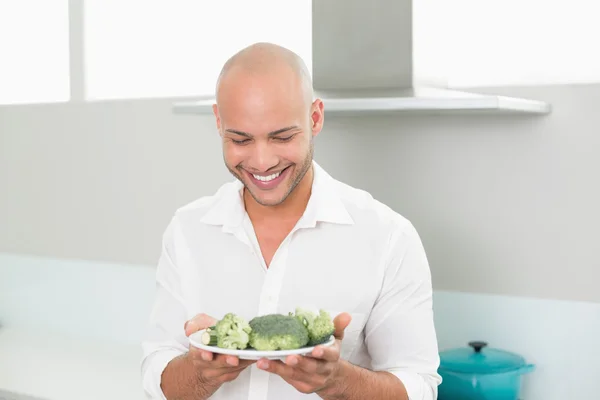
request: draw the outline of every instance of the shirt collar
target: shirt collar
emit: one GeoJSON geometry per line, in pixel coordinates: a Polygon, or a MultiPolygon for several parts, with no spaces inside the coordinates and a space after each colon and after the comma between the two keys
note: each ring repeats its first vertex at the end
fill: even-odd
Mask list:
{"type": "Polygon", "coordinates": [[[307,207],[300,222],[300,227],[315,227],[318,222],[325,222],[337,224],[353,224],[354,222],[347,210],[337,191],[337,181],[333,178],[319,165],[313,160],[314,177],[311,194],[307,207]]]}
{"type": "MultiPolygon", "coordinates": [[[[298,225],[302,228],[315,227],[319,221],[338,224],[353,224],[354,222],[336,190],[336,181],[321,167],[313,160],[313,181],[310,198],[305,211],[298,225]]],[[[210,225],[222,225],[224,230],[230,230],[241,225],[246,213],[243,200],[243,185],[238,179],[225,185],[216,193],[216,198],[212,206],[200,221],[210,225]]]]}

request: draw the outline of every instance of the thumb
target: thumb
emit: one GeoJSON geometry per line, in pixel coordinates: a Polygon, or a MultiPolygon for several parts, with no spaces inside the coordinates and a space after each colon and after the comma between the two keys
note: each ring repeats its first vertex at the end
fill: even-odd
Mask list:
{"type": "Polygon", "coordinates": [[[344,336],[344,331],[350,323],[352,319],[351,315],[346,312],[339,314],[335,317],[333,321],[335,329],[334,335],[336,339],[342,340],[344,336]]]}
{"type": "Polygon", "coordinates": [[[186,336],[190,336],[191,334],[214,325],[218,322],[215,318],[202,313],[195,316],[191,319],[186,322],[184,328],[186,336]]]}

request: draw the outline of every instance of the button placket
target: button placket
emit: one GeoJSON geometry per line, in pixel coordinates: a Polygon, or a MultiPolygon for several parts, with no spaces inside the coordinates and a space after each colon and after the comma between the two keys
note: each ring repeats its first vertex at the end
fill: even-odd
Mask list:
{"type": "MultiPolygon", "coordinates": [[[[260,260],[266,271],[263,286],[260,294],[259,307],[258,313],[261,315],[276,313],[279,302],[279,297],[287,267],[287,263],[290,243],[297,228],[295,228],[282,243],[280,247],[276,252],[269,268],[267,269],[264,263],[264,258],[260,255],[260,260]]],[[[256,368],[253,364],[251,372],[249,400],[266,400],[268,396],[269,373],[256,368]]]]}
{"type": "MultiPolygon", "coordinates": [[[[289,240],[286,238],[274,256],[270,266],[266,271],[265,278],[260,296],[259,309],[259,315],[273,314],[277,312],[278,301],[287,259],[289,240]]],[[[254,364],[251,373],[249,396],[249,400],[266,400],[268,396],[269,373],[257,368],[254,364]]],[[[264,262],[262,256],[260,261],[264,262]]]]}
{"type": "Polygon", "coordinates": [[[290,240],[290,236],[284,240],[284,241],[274,257],[270,267],[267,272],[267,278],[265,282],[264,291],[265,299],[269,313],[276,313],[279,302],[280,291],[283,285],[284,274],[287,266],[288,251],[290,240]]]}

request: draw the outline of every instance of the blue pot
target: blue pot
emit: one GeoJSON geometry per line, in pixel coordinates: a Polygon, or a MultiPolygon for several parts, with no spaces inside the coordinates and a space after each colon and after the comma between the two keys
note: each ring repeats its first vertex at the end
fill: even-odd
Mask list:
{"type": "Polygon", "coordinates": [[[469,347],[449,350],[440,353],[440,365],[439,372],[443,380],[439,388],[438,400],[520,400],[520,395],[523,375],[534,370],[534,365],[526,363],[523,357],[513,353],[497,349],[483,349],[487,346],[486,342],[473,341],[469,343],[469,347]]]}

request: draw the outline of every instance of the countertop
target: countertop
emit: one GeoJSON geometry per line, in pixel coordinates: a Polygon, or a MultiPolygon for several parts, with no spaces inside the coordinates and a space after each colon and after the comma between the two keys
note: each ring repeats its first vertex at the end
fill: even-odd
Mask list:
{"type": "Polygon", "coordinates": [[[73,337],[58,333],[27,331],[21,328],[0,327],[0,389],[22,393],[50,400],[121,400],[146,400],[141,387],[140,369],[141,347],[129,344],[73,337]]]}

